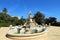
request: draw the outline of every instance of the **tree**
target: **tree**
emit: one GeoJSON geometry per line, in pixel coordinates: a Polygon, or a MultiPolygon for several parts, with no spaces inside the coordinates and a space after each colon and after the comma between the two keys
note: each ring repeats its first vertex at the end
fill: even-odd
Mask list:
{"type": "Polygon", "coordinates": [[[45,20],[45,24],[48,24],[49,26],[49,18],[46,18],[45,20]]]}
{"type": "Polygon", "coordinates": [[[49,21],[51,24],[52,25],[57,22],[57,18],[53,17],[49,17],[49,21]]]}
{"type": "Polygon", "coordinates": [[[34,16],[35,21],[39,24],[45,23],[44,22],[44,16],[45,18],[44,14],[40,13],[42,12],[37,11],[37,12],[34,16]]]}
{"type": "Polygon", "coordinates": [[[26,21],[27,20],[23,18],[23,15],[20,20],[21,24],[21,25],[25,25],[24,24],[26,21]]]}
{"type": "Polygon", "coordinates": [[[16,25],[24,25],[24,24],[26,21],[27,20],[23,18],[23,17],[22,15],[21,19],[16,22],[16,25]]]}
{"type": "Polygon", "coordinates": [[[51,23],[51,25],[55,25],[57,21],[57,18],[53,17],[50,17],[45,19],[45,23],[47,24],[51,23]]]}
{"type": "Polygon", "coordinates": [[[1,11],[5,14],[7,13],[7,8],[5,8],[1,11]]]}

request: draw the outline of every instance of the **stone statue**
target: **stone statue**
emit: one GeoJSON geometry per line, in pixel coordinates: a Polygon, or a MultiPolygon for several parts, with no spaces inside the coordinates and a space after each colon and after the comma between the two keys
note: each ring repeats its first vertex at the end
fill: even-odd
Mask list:
{"type": "Polygon", "coordinates": [[[28,19],[24,25],[24,26],[28,27],[28,28],[37,26],[38,25],[33,18],[32,13],[30,10],[28,19]]]}

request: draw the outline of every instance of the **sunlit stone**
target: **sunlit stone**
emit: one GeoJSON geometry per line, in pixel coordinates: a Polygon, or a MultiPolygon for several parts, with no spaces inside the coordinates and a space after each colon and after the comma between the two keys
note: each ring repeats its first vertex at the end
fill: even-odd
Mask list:
{"type": "MultiPolygon", "coordinates": [[[[30,34],[30,35],[36,33],[40,33],[44,31],[45,31],[46,28],[44,24],[40,25],[37,24],[33,18],[32,14],[30,12],[30,14],[27,21],[26,21],[24,25],[14,26],[14,28],[11,24],[10,27],[11,28],[8,32],[9,35],[17,34],[18,36],[21,35],[27,34],[27,35],[30,34]]],[[[25,35],[25,36],[26,36],[26,35],[25,35]]]]}
{"type": "Polygon", "coordinates": [[[20,30],[20,34],[24,34],[25,32],[25,28],[23,28],[20,30]]]}

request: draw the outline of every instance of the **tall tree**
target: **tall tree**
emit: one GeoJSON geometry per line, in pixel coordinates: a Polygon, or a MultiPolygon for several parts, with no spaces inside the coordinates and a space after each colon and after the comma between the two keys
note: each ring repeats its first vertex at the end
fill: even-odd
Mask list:
{"type": "Polygon", "coordinates": [[[50,21],[49,18],[46,18],[45,20],[45,24],[49,25],[50,21]]]}
{"type": "Polygon", "coordinates": [[[27,20],[23,18],[23,17],[22,15],[21,19],[16,22],[16,25],[24,25],[24,24],[26,21],[27,20]]]}
{"type": "Polygon", "coordinates": [[[5,14],[7,13],[7,8],[5,8],[1,11],[5,14]]]}
{"type": "Polygon", "coordinates": [[[45,23],[47,24],[51,23],[51,25],[52,25],[56,24],[57,20],[58,19],[54,17],[50,17],[45,19],[45,23]]]}
{"type": "Polygon", "coordinates": [[[37,12],[34,16],[35,21],[39,24],[45,23],[44,22],[44,16],[45,18],[44,14],[40,13],[42,12],[37,11],[37,12]]]}
{"type": "Polygon", "coordinates": [[[57,22],[57,18],[53,17],[49,17],[49,22],[52,24],[57,22]]]}

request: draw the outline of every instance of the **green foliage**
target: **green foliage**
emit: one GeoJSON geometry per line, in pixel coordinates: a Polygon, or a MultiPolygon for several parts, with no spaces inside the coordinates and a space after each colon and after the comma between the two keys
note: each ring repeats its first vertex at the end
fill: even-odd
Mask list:
{"type": "Polygon", "coordinates": [[[1,11],[5,14],[7,13],[7,8],[5,8],[1,11]]]}
{"type": "MultiPolygon", "coordinates": [[[[7,8],[5,8],[1,11],[3,12],[0,12],[0,27],[6,27],[4,26],[8,27],[10,25],[14,25],[12,26],[19,25],[24,25],[25,21],[26,23],[26,19],[24,19],[22,15],[21,19],[18,19],[18,17],[12,17],[6,13],[8,12],[7,8]]],[[[35,21],[39,24],[45,23],[46,24],[52,23],[51,24],[51,25],[60,26],[60,22],[57,22],[57,18],[53,17],[50,17],[46,19],[45,18],[44,14],[40,13],[42,12],[37,11],[37,12],[34,16],[35,21]]]]}
{"type": "Polygon", "coordinates": [[[45,20],[45,24],[49,25],[50,21],[49,18],[46,18],[45,20]]]}
{"type": "Polygon", "coordinates": [[[54,17],[49,17],[50,23],[55,23],[56,22],[56,18],[54,17]]]}
{"type": "Polygon", "coordinates": [[[0,27],[7,27],[11,24],[8,23],[0,23],[0,27]]]}
{"type": "Polygon", "coordinates": [[[50,17],[45,19],[45,23],[47,24],[51,23],[51,25],[53,25],[57,22],[57,18],[53,17],[50,17]]]}
{"type": "Polygon", "coordinates": [[[43,13],[42,15],[42,13],[38,11],[34,16],[35,21],[39,24],[45,23],[44,22],[44,17],[45,17],[43,13]]]}
{"type": "Polygon", "coordinates": [[[18,35],[20,33],[20,29],[18,27],[17,31],[18,35]]]}
{"type": "Polygon", "coordinates": [[[1,11],[0,14],[0,27],[8,27],[10,25],[14,25],[12,26],[19,25],[23,25],[25,23],[25,19],[24,18],[18,19],[18,17],[11,17],[10,15],[2,13],[1,11]]]}
{"type": "Polygon", "coordinates": [[[60,26],[60,22],[57,22],[53,25],[56,26],[60,26]]]}
{"type": "Polygon", "coordinates": [[[0,13],[0,26],[5,26],[14,25],[12,26],[19,25],[23,25],[25,23],[25,19],[23,18],[19,19],[16,17],[11,17],[10,15],[6,14],[0,13]]]}

